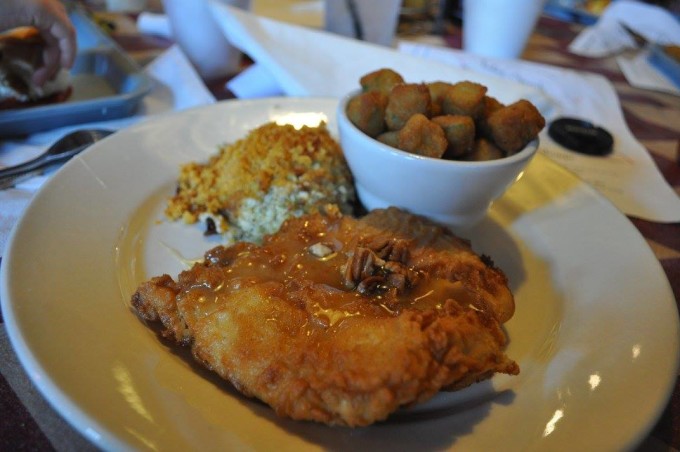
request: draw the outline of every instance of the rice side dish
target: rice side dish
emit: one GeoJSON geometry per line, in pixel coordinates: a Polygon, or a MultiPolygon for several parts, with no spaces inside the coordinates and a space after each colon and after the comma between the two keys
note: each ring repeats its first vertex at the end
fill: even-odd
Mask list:
{"type": "Polygon", "coordinates": [[[337,209],[344,213],[352,213],[355,196],[351,174],[339,145],[330,135],[325,124],[297,129],[291,125],[268,123],[250,132],[246,137],[232,144],[220,146],[217,153],[206,163],[191,162],[181,167],[176,194],[169,200],[165,213],[170,219],[192,224],[203,220],[206,224],[206,232],[224,234],[226,241],[247,241],[259,243],[264,235],[276,232],[287,218],[329,209],[337,209]]]}

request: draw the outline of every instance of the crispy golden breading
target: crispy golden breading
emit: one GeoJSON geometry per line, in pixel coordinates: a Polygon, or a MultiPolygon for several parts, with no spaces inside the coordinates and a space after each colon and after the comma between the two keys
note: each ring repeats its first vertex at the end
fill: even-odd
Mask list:
{"type": "Polygon", "coordinates": [[[446,150],[448,145],[446,136],[442,127],[429,119],[425,115],[417,113],[411,116],[403,127],[398,131],[397,140],[397,147],[400,149],[410,153],[435,158],[441,158],[446,150]]]}
{"type": "Polygon", "coordinates": [[[387,95],[379,91],[371,91],[355,95],[347,104],[347,114],[350,121],[366,134],[371,137],[375,137],[384,132],[386,128],[385,121],[385,112],[388,98],[387,95]]]}
{"type": "Polygon", "coordinates": [[[171,219],[194,223],[205,216],[212,221],[218,221],[218,232],[231,232],[233,239],[259,242],[263,235],[276,231],[287,217],[314,212],[331,204],[346,213],[351,213],[354,194],[351,174],[339,144],[333,139],[325,126],[296,128],[291,125],[268,123],[253,130],[244,138],[230,145],[223,146],[205,163],[193,162],[182,166],[175,195],[169,200],[165,213],[171,219]]]}
{"type": "Polygon", "coordinates": [[[472,151],[465,155],[464,154],[463,160],[474,161],[483,161],[499,159],[505,157],[505,153],[492,142],[485,138],[480,138],[475,141],[472,151]]]}
{"type": "Polygon", "coordinates": [[[395,208],[374,211],[359,220],[348,216],[315,214],[288,220],[279,232],[266,238],[261,246],[242,242],[231,247],[217,247],[207,253],[204,261],[181,273],[176,283],[167,274],[143,283],[132,298],[132,307],[143,320],[162,322],[165,336],[190,347],[196,359],[233,384],[241,392],[266,402],[281,416],[335,425],[364,426],[385,419],[398,408],[427,400],[442,389],[457,389],[500,372],[517,375],[519,367],[502,352],[507,340],[500,326],[514,314],[514,301],[504,274],[487,259],[475,255],[468,242],[456,237],[445,228],[395,208]]]}
{"type": "Polygon", "coordinates": [[[399,132],[401,132],[397,130],[395,131],[387,131],[377,136],[376,139],[382,143],[395,148],[399,148],[398,140],[399,132]]]}
{"type": "Polygon", "coordinates": [[[490,131],[488,125],[488,118],[496,111],[506,106],[495,98],[487,95],[485,96],[483,101],[484,105],[483,111],[475,121],[478,136],[490,137],[490,131]]]}
{"type": "Polygon", "coordinates": [[[395,71],[387,68],[383,68],[364,75],[360,79],[360,84],[364,92],[375,91],[381,92],[387,95],[391,91],[394,86],[404,83],[403,77],[395,71]]]}
{"type": "Polygon", "coordinates": [[[431,115],[431,102],[429,89],[423,84],[402,84],[394,87],[390,92],[388,98],[388,102],[385,111],[385,122],[389,130],[399,130],[404,126],[410,117],[416,114],[422,114],[429,118],[431,115]]]}
{"type": "Polygon", "coordinates": [[[462,115],[469,116],[476,120],[483,112],[484,106],[484,98],[488,89],[480,84],[469,81],[462,81],[452,85],[450,89],[444,92],[441,99],[442,113],[448,115],[462,115]]]}
{"type": "Polygon", "coordinates": [[[458,158],[470,152],[474,145],[476,133],[475,124],[471,117],[459,115],[443,115],[432,118],[432,122],[440,126],[443,130],[448,144],[446,157],[453,159],[458,158]]]}
{"type": "Polygon", "coordinates": [[[427,83],[428,89],[429,89],[432,103],[432,116],[434,117],[442,115],[442,101],[445,96],[447,91],[450,90],[453,85],[451,83],[440,81],[433,82],[427,83]]]}
{"type": "Polygon", "coordinates": [[[536,107],[529,101],[522,99],[510,105],[501,108],[495,111],[488,117],[487,122],[489,136],[496,145],[508,154],[512,154],[517,152],[526,146],[529,142],[535,138],[545,125],[545,120],[536,107]]]}

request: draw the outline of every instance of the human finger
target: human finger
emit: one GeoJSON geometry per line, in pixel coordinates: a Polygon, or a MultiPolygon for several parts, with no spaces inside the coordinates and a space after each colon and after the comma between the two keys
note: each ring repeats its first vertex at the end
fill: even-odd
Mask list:
{"type": "Polygon", "coordinates": [[[76,43],[76,33],[73,25],[69,22],[65,23],[57,22],[50,28],[50,34],[57,40],[60,51],[60,63],[63,68],[71,68],[74,62],[77,50],[76,43]]]}
{"type": "Polygon", "coordinates": [[[37,69],[33,75],[32,79],[38,86],[42,86],[46,82],[54,76],[60,67],[61,51],[56,41],[51,37],[46,37],[46,45],[43,54],[43,65],[37,69]]]}

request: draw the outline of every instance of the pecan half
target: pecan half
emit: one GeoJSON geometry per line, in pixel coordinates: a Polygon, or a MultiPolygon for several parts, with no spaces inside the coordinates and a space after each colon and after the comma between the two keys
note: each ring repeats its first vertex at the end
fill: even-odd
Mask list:
{"type": "Polygon", "coordinates": [[[409,246],[408,241],[401,239],[396,239],[391,241],[391,245],[388,256],[385,259],[402,263],[406,263],[410,257],[409,246]]]}
{"type": "Polygon", "coordinates": [[[396,289],[397,293],[403,293],[406,289],[408,285],[407,279],[405,274],[399,273],[392,273],[388,275],[386,281],[387,285],[395,289],[396,289]]]}
{"type": "Polygon", "coordinates": [[[417,284],[419,277],[419,273],[399,262],[389,261],[385,263],[383,268],[387,275],[387,281],[389,285],[396,288],[399,293],[403,292],[407,288],[412,287],[417,284]]]}
{"type": "Polygon", "coordinates": [[[374,251],[381,259],[406,263],[409,257],[409,241],[402,239],[393,239],[395,238],[388,239],[381,237],[372,239],[372,241],[366,244],[366,247],[374,251]]]}
{"type": "Polygon", "coordinates": [[[371,250],[365,247],[357,246],[345,266],[344,274],[345,284],[348,287],[355,287],[363,280],[377,273],[380,268],[386,263],[371,250]]]}
{"type": "Polygon", "coordinates": [[[375,237],[356,246],[350,256],[344,268],[344,280],[346,288],[354,288],[361,293],[365,294],[376,291],[385,292],[392,289],[397,293],[401,293],[417,284],[420,276],[418,272],[407,266],[410,256],[410,241],[396,238],[375,237]],[[380,283],[376,283],[374,276],[381,277],[380,283]]]}
{"type": "Polygon", "coordinates": [[[360,293],[364,294],[368,294],[373,293],[379,290],[384,289],[385,277],[376,275],[374,276],[370,276],[362,280],[357,286],[356,290],[360,293]]]}

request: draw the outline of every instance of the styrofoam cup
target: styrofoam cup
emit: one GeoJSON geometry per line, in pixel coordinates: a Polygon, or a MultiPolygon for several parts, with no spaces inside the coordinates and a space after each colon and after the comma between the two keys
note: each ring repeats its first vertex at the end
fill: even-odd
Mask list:
{"type": "Polygon", "coordinates": [[[482,56],[502,58],[518,58],[522,53],[544,6],[546,0],[463,0],[463,50],[467,52],[482,56]]]}

